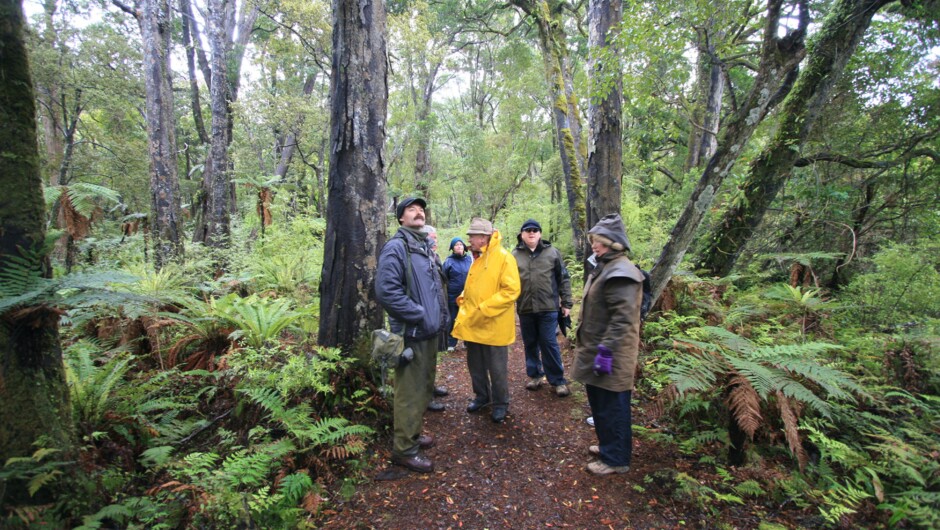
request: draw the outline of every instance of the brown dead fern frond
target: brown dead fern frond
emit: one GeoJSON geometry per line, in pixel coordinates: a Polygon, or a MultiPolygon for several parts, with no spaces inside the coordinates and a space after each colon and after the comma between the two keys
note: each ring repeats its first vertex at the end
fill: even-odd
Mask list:
{"type": "Polygon", "coordinates": [[[790,399],[779,390],[776,393],[777,403],[784,426],[784,431],[791,453],[797,460],[800,471],[804,471],[808,461],[808,456],[804,448],[799,434],[798,419],[797,413],[791,405],[790,399]]]}
{"type": "Polygon", "coordinates": [[[663,389],[655,399],[650,404],[647,408],[648,417],[650,421],[658,420],[664,413],[667,405],[675,401],[679,396],[676,384],[673,383],[663,389]]]}
{"type": "Polygon", "coordinates": [[[727,397],[728,406],[734,420],[752,441],[757,430],[764,422],[760,410],[760,396],[747,379],[740,375],[734,375],[729,384],[730,390],[727,397]]]}

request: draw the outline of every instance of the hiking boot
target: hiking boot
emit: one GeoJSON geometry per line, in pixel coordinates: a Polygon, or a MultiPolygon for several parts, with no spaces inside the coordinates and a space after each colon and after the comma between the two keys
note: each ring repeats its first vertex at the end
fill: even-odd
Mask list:
{"type": "Polygon", "coordinates": [[[447,353],[453,353],[455,351],[455,347],[453,346],[451,346],[446,349],[447,353]]]}
{"type": "Polygon", "coordinates": [[[397,455],[393,455],[391,459],[392,463],[420,473],[429,473],[433,472],[433,463],[429,458],[421,454],[416,454],[411,456],[397,455]]]}
{"type": "Polygon", "coordinates": [[[427,409],[428,411],[437,412],[443,412],[446,408],[444,404],[435,400],[433,400],[428,404],[427,409]]]}
{"type": "Polygon", "coordinates": [[[536,377],[530,378],[529,382],[527,382],[525,386],[527,390],[538,390],[541,386],[543,382],[543,377],[539,376],[541,377],[536,377]]]}
{"type": "Polygon", "coordinates": [[[566,384],[562,384],[554,387],[555,392],[558,397],[566,397],[570,395],[570,390],[566,384]]]}
{"type": "Polygon", "coordinates": [[[630,466],[610,466],[602,461],[598,460],[587,464],[587,470],[596,475],[621,474],[630,471],[630,466]]]}
{"type": "Polygon", "coordinates": [[[588,453],[593,456],[595,456],[595,457],[600,455],[600,450],[598,445],[590,445],[588,449],[588,453]]]}
{"type": "Polygon", "coordinates": [[[489,404],[488,401],[476,398],[472,400],[468,405],[466,409],[468,413],[474,413],[478,411],[489,404]]]}
{"type": "Polygon", "coordinates": [[[503,423],[506,417],[507,413],[507,409],[504,407],[494,407],[493,412],[492,410],[491,418],[494,423],[503,423]]]}
{"type": "Polygon", "coordinates": [[[434,438],[430,435],[420,435],[417,440],[418,444],[421,449],[428,449],[434,447],[435,443],[434,438]]]}
{"type": "Polygon", "coordinates": [[[443,386],[435,386],[433,390],[433,396],[438,397],[443,397],[449,395],[449,392],[447,388],[443,386]]]}

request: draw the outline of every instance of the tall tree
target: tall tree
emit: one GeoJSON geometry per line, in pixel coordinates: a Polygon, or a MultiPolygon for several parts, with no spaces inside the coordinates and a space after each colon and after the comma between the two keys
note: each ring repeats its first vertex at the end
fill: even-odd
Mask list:
{"type": "Polygon", "coordinates": [[[589,108],[589,134],[586,227],[593,227],[605,214],[620,213],[622,185],[622,127],[621,123],[622,101],[622,77],[619,65],[619,52],[610,44],[616,40],[615,33],[623,15],[622,0],[590,0],[588,10],[590,59],[589,70],[592,76],[591,102],[589,108]]]}
{"type": "Polygon", "coordinates": [[[512,4],[520,9],[536,27],[543,59],[546,81],[548,85],[559,152],[561,159],[571,217],[570,223],[576,259],[580,261],[584,259],[585,237],[585,195],[583,179],[586,172],[585,154],[582,146],[580,112],[573,82],[571,62],[565,29],[564,10],[571,8],[567,2],[556,0],[511,0],[512,4]]]}
{"type": "Polygon", "coordinates": [[[232,179],[233,164],[229,152],[234,126],[232,107],[238,97],[243,59],[250,36],[260,11],[257,5],[244,1],[239,8],[235,0],[209,0],[207,12],[208,20],[207,36],[210,46],[210,105],[212,114],[209,152],[204,168],[202,184],[196,215],[197,219],[193,240],[217,247],[226,246],[230,235],[230,217],[235,208],[235,194],[232,179]]]}
{"type": "Polygon", "coordinates": [[[709,161],[650,274],[654,301],[662,293],[688,249],[723,180],[730,172],[754,131],[770,110],[792,86],[792,75],[805,53],[804,39],[810,19],[806,0],[797,0],[798,16],[798,26],[780,37],[781,22],[785,0],[768,0],[767,4],[760,57],[753,83],[742,103],[735,111],[720,138],[716,152],[709,161]]]}
{"type": "Polygon", "coordinates": [[[168,0],[143,0],[138,18],[142,35],[144,55],[146,118],[149,140],[151,213],[150,226],[154,247],[154,260],[158,268],[183,253],[177,156],[177,149],[173,95],[171,83],[172,72],[170,64],[170,40],[172,25],[168,0]]]}
{"type": "Polygon", "coordinates": [[[830,11],[810,45],[807,62],[800,72],[793,89],[783,102],[781,122],[773,139],[752,164],[742,188],[743,198],[726,211],[707,239],[708,245],[699,265],[716,275],[728,275],[744,246],[752,235],[800,156],[801,150],[829,96],[870,24],[873,16],[884,6],[889,4],[894,0],[838,0],[830,11]]]}
{"type": "MultiPolygon", "coordinates": [[[[20,0],[0,0],[0,124],[0,185],[4,191],[0,198],[0,270],[7,272],[17,269],[30,278],[51,275],[48,259],[42,253],[45,237],[45,216],[36,131],[36,117],[33,88],[24,41],[24,17],[20,0]]],[[[31,454],[37,441],[46,447],[69,451],[73,444],[71,416],[58,333],[58,314],[45,306],[10,309],[0,315],[0,461],[31,454]]],[[[4,282],[0,287],[3,296],[15,296],[17,287],[4,282]]]]}
{"type": "Polygon", "coordinates": [[[329,185],[323,267],[321,281],[319,343],[323,345],[351,347],[367,331],[381,326],[383,316],[374,294],[374,278],[379,252],[386,239],[386,190],[383,153],[388,95],[385,2],[365,0],[333,0],[333,44],[331,86],[331,119],[329,185]]]}

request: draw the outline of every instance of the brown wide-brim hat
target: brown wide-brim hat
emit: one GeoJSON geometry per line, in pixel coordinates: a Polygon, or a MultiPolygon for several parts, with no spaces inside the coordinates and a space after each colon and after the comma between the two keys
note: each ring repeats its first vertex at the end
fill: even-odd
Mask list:
{"type": "Polygon", "coordinates": [[[492,235],[494,231],[493,226],[491,222],[481,218],[476,217],[471,220],[470,226],[467,232],[467,235],[492,235]]]}

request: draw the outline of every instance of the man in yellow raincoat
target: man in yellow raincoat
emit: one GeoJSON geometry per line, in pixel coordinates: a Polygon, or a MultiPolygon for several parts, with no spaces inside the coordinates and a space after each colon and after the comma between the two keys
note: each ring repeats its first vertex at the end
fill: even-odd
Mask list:
{"type": "Polygon", "coordinates": [[[520,280],[516,261],[511,253],[501,247],[501,236],[499,231],[494,229],[492,223],[481,218],[473,218],[467,233],[474,261],[470,268],[462,295],[457,298],[459,309],[451,336],[466,342],[467,363],[475,396],[466,410],[473,414],[488,405],[492,405],[491,418],[495,423],[502,423],[506,418],[509,402],[508,373],[508,359],[509,347],[515,340],[515,322],[514,303],[521,293],[520,280]]]}

